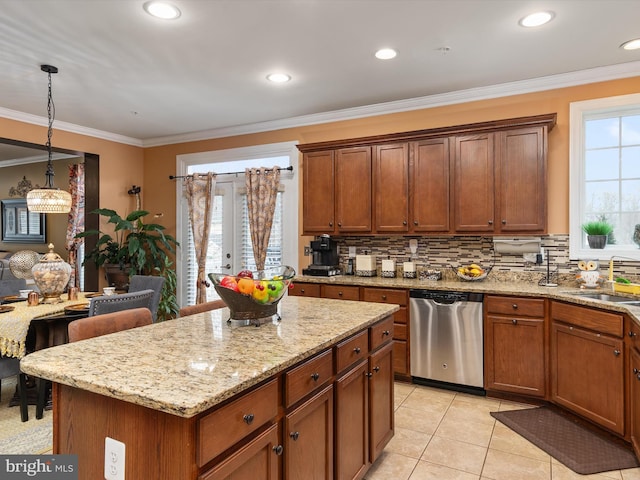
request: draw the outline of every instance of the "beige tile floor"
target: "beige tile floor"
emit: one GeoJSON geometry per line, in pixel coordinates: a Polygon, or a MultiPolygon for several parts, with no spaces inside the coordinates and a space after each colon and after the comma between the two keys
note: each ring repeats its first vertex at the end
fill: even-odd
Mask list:
{"type": "Polygon", "coordinates": [[[491,417],[488,412],[528,407],[516,403],[404,383],[395,383],[395,435],[379,458],[366,475],[366,480],[571,480],[579,479],[615,480],[640,480],[640,468],[584,476],[575,473],[491,417]]]}

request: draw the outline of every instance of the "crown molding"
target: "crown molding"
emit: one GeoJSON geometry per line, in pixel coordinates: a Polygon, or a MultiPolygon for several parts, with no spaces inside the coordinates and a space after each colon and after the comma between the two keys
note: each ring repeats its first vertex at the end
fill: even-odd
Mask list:
{"type": "MultiPolygon", "coordinates": [[[[122,135],[91,128],[78,125],[62,121],[55,120],[55,130],[64,131],[90,137],[97,138],[117,143],[125,144],[140,147],[144,146],[142,140],[122,135]]],[[[47,127],[48,125],[48,118],[31,114],[0,107],[0,117],[25,123],[47,127]]]]}
{"type": "Polygon", "coordinates": [[[228,137],[303,126],[364,118],[372,116],[403,112],[516,95],[631,77],[640,75],[640,61],[597,68],[482,87],[371,105],[269,121],[149,139],[143,141],[143,147],[151,147],[228,137]]]}
{"type": "MultiPolygon", "coordinates": [[[[60,121],[56,121],[54,129],[110,141],[144,148],[250,134],[296,127],[356,119],[374,116],[443,106],[562,88],[631,77],[640,75],[640,61],[637,61],[567,73],[445,93],[377,104],[255,123],[153,138],[143,140],[60,121]]],[[[0,117],[36,125],[48,126],[47,118],[0,107],[0,117]]]]}

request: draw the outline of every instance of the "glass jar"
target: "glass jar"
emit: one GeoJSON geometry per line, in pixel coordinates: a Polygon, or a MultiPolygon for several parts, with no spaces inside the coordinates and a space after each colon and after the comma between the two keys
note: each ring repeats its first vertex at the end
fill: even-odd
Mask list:
{"type": "Polygon", "coordinates": [[[57,303],[62,301],[60,297],[65,290],[69,281],[71,273],[71,266],[53,251],[54,245],[48,244],[49,252],[43,255],[39,262],[33,266],[32,271],[34,281],[40,292],[43,297],[43,303],[57,303]]]}

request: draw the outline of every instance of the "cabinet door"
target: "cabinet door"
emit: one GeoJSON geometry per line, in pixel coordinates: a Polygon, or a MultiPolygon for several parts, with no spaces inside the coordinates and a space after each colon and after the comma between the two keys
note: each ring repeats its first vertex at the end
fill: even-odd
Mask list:
{"type": "Polygon", "coordinates": [[[454,178],[453,194],[454,202],[454,231],[459,232],[494,232],[494,226],[495,206],[494,183],[494,133],[489,133],[480,135],[460,136],[454,138],[453,174],[454,178]]]}
{"type": "Polygon", "coordinates": [[[334,153],[331,149],[330,151],[311,152],[304,154],[303,161],[303,231],[307,234],[333,233],[335,229],[334,225],[335,207],[334,200],[335,196],[334,185],[335,174],[334,153]]]}
{"type": "Polygon", "coordinates": [[[512,392],[532,396],[545,397],[544,327],[544,319],[528,319],[514,316],[508,317],[486,315],[485,320],[485,389],[512,392]]]}
{"type": "Polygon", "coordinates": [[[367,469],[369,460],[368,443],[369,416],[368,399],[368,393],[369,383],[367,378],[368,368],[368,363],[365,361],[352,369],[338,380],[335,385],[336,411],[336,447],[335,454],[336,480],[349,480],[361,477],[363,472],[367,469]]]}
{"type": "Polygon", "coordinates": [[[380,455],[382,451],[394,434],[394,415],[393,411],[394,403],[393,360],[393,345],[391,342],[371,355],[369,361],[369,367],[371,376],[369,384],[369,399],[370,437],[369,459],[372,464],[380,455]]]}
{"type": "Polygon", "coordinates": [[[335,186],[336,190],[336,229],[338,233],[370,233],[372,229],[372,171],[371,150],[370,146],[337,150],[335,158],[336,166],[335,186]]]}
{"type": "Polygon", "coordinates": [[[637,456],[640,456],[640,352],[637,350],[632,348],[630,351],[630,375],[629,379],[630,403],[630,432],[632,445],[637,456]]]}
{"type": "Polygon", "coordinates": [[[504,233],[519,232],[544,232],[546,227],[546,127],[533,127],[497,133],[496,176],[498,215],[499,222],[496,226],[496,230],[504,233]]]}
{"type": "Polygon", "coordinates": [[[410,223],[411,231],[416,233],[429,232],[448,232],[450,228],[450,181],[449,138],[441,138],[416,142],[412,144],[413,157],[411,161],[411,219],[410,223]]]}
{"type": "Polygon", "coordinates": [[[285,467],[284,478],[291,480],[303,479],[316,480],[327,480],[333,478],[333,447],[333,385],[328,386],[285,417],[284,447],[285,467]]]}
{"type": "Polygon", "coordinates": [[[381,145],[375,147],[374,168],[374,177],[375,187],[374,191],[375,205],[375,223],[374,228],[376,232],[405,233],[409,228],[408,224],[409,182],[409,149],[406,143],[381,145]]]}
{"type": "Polygon", "coordinates": [[[278,453],[283,448],[279,446],[279,439],[278,424],[272,426],[215,467],[198,477],[198,480],[275,480],[279,478],[279,458],[278,453]]]}
{"type": "Polygon", "coordinates": [[[618,434],[624,434],[624,378],[623,341],[616,338],[553,321],[551,331],[551,393],[553,401],[573,411],[618,434]]]}

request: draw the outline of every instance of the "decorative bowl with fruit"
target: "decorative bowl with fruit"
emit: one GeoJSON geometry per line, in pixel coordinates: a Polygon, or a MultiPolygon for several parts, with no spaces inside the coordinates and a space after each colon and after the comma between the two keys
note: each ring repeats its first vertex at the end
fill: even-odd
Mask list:
{"type": "Polygon", "coordinates": [[[260,324],[276,315],[278,320],[277,305],[289,287],[292,279],[295,275],[295,270],[291,267],[282,265],[258,271],[243,270],[234,275],[219,273],[212,273],[208,274],[218,294],[230,310],[230,320],[248,321],[247,324],[260,324]]]}
{"type": "Polygon", "coordinates": [[[456,267],[452,267],[456,274],[459,278],[465,281],[477,281],[484,280],[490,272],[492,267],[482,267],[477,264],[473,263],[465,266],[456,267]]]}

